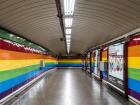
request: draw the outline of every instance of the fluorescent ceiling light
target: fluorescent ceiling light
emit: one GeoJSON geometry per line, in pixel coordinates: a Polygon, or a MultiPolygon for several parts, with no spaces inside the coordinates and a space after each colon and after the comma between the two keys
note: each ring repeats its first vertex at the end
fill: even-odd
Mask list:
{"type": "Polygon", "coordinates": [[[70,43],[67,43],[67,46],[70,46],[70,43]]]}
{"type": "Polygon", "coordinates": [[[73,15],[74,11],[75,0],[64,0],[64,14],[67,15],[73,15]]]}
{"type": "Polygon", "coordinates": [[[71,34],[72,30],[73,29],[66,29],[65,32],[66,30],[66,34],[71,34]]]}
{"type": "Polygon", "coordinates": [[[67,43],[70,43],[72,41],[70,40],[66,40],[67,43]]]}
{"type": "Polygon", "coordinates": [[[67,49],[70,49],[70,46],[67,46],[67,49]]]}
{"type": "Polygon", "coordinates": [[[71,40],[71,38],[66,38],[66,40],[71,40]]]}
{"type": "Polygon", "coordinates": [[[70,50],[68,48],[67,51],[69,55],[70,50]]]}
{"type": "Polygon", "coordinates": [[[72,41],[70,40],[65,41],[68,43],[69,43],[72,41]]]}
{"type": "Polygon", "coordinates": [[[67,44],[69,47],[71,43],[69,42],[67,42],[67,44]]]}
{"type": "Polygon", "coordinates": [[[67,45],[70,45],[72,43],[67,43],[67,45]]]}
{"type": "Polygon", "coordinates": [[[65,42],[69,43],[72,41],[68,40],[65,42]]]}
{"type": "Polygon", "coordinates": [[[70,43],[68,43],[66,44],[70,46],[70,43]]]}
{"type": "Polygon", "coordinates": [[[67,51],[69,54],[70,50],[70,45],[67,45],[67,51]]]}
{"type": "Polygon", "coordinates": [[[73,18],[71,17],[67,17],[69,18],[65,18],[65,27],[68,28],[68,27],[72,27],[73,18]]]}
{"type": "Polygon", "coordinates": [[[71,39],[71,35],[66,35],[66,39],[71,39]]]}

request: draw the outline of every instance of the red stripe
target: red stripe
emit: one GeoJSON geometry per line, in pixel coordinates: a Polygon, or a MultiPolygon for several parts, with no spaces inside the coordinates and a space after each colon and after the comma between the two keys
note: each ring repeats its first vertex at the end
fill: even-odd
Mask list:
{"type": "Polygon", "coordinates": [[[129,48],[131,46],[140,45],[140,35],[136,35],[138,36],[133,36],[130,38],[130,42],[128,44],[129,48]]]}
{"type": "Polygon", "coordinates": [[[8,50],[21,52],[30,53],[36,53],[37,55],[37,52],[33,52],[25,49],[25,47],[14,45],[5,41],[1,39],[0,42],[0,49],[8,50]]]}

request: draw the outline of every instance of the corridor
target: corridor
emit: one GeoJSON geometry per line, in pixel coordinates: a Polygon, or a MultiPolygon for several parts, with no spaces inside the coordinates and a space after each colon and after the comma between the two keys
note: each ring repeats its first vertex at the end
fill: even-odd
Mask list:
{"type": "Polygon", "coordinates": [[[121,96],[113,91],[107,88],[107,86],[106,86],[99,81],[93,78],[90,78],[90,76],[86,74],[80,69],[60,69],[56,70],[53,70],[48,72],[45,77],[44,77],[30,89],[23,95],[19,96],[19,97],[16,101],[7,103],[6,105],[133,105],[121,96]]]}

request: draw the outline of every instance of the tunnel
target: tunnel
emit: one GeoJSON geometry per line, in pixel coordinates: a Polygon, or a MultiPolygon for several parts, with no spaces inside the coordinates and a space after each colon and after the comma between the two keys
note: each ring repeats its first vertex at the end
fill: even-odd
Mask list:
{"type": "Polygon", "coordinates": [[[140,0],[0,0],[0,105],[140,105],[140,0]]]}

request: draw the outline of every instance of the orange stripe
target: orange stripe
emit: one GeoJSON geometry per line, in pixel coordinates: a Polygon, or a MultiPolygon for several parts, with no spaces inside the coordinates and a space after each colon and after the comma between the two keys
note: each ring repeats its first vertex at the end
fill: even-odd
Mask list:
{"type": "Polygon", "coordinates": [[[106,58],[107,60],[107,51],[103,51],[102,54],[102,61],[104,57],[104,60],[106,58]]]}
{"type": "Polygon", "coordinates": [[[128,57],[140,57],[140,45],[136,45],[138,46],[134,46],[128,47],[128,57]]]}

